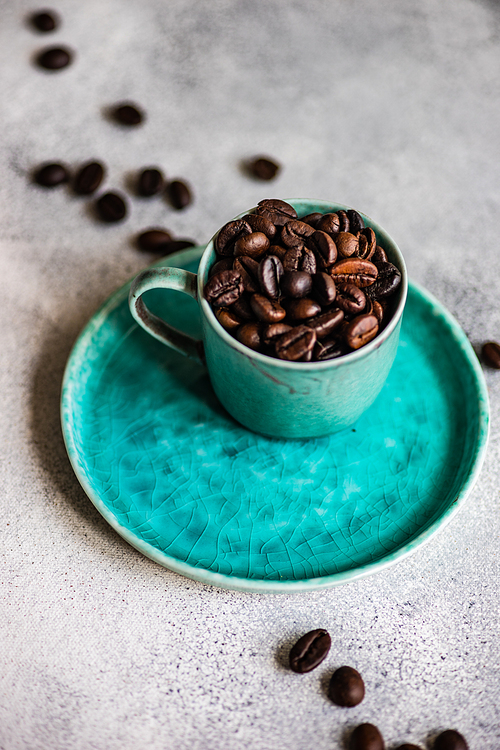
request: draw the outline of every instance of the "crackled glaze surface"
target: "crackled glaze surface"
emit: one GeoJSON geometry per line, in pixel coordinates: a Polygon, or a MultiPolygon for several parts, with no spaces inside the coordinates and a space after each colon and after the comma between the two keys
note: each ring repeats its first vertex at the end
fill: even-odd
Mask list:
{"type": "MultiPolygon", "coordinates": [[[[265,438],[243,429],[223,409],[214,395],[204,368],[153,340],[133,322],[126,301],[127,288],[117,293],[91,321],[77,343],[68,364],[63,392],[63,425],[69,454],[80,481],[103,515],[131,543],[162,564],[196,578],[221,585],[260,591],[300,590],[338,583],[375,570],[411,552],[449,518],[470,489],[479,469],[487,439],[487,402],[481,374],[465,336],[444,310],[421,290],[411,285],[395,364],[377,401],[351,429],[326,438],[292,441],[265,438]]],[[[185,320],[183,327],[193,336],[200,332],[196,303],[183,295],[150,291],[147,304],[169,321],[185,320]]],[[[201,251],[195,249],[169,261],[195,272],[201,251]]]]}

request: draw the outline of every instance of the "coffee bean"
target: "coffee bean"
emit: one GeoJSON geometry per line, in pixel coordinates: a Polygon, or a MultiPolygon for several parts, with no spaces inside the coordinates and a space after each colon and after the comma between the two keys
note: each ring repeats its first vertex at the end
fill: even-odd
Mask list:
{"type": "Polygon", "coordinates": [[[483,344],[481,352],[484,362],[489,366],[495,369],[500,369],[500,344],[494,341],[491,341],[483,344]]]}
{"type": "Polygon", "coordinates": [[[146,197],[150,197],[159,193],[164,189],[164,177],[162,171],[157,168],[147,168],[140,173],[137,186],[137,191],[140,196],[146,197]]]}
{"type": "Polygon", "coordinates": [[[261,324],[257,323],[247,323],[239,328],[236,334],[237,340],[241,343],[253,350],[258,351],[260,350],[262,345],[261,330],[261,324]]]}
{"type": "Polygon", "coordinates": [[[335,283],[330,275],[324,272],[320,272],[312,275],[314,296],[322,306],[327,306],[333,303],[336,298],[336,287],[335,283]]]}
{"type": "Polygon", "coordinates": [[[357,726],[351,734],[349,742],[349,750],[384,750],[385,745],[381,734],[377,727],[369,723],[364,723],[357,726]]]}
{"type": "Polygon", "coordinates": [[[104,166],[99,162],[95,161],[86,164],[80,168],[75,178],[74,185],[74,189],[77,194],[84,195],[92,194],[100,185],[104,177],[104,166]]]}
{"type": "Polygon", "coordinates": [[[362,289],[351,283],[338,283],[337,288],[336,304],[344,312],[357,315],[365,310],[367,298],[362,289]]]}
{"type": "Polygon", "coordinates": [[[358,244],[358,249],[357,256],[366,260],[371,260],[375,252],[377,246],[377,242],[375,232],[369,227],[363,229],[357,234],[358,244]]]}
{"type": "Polygon", "coordinates": [[[173,180],[168,186],[168,193],[170,201],[173,207],[178,210],[182,210],[192,203],[192,193],[190,188],[186,182],[181,180],[173,180]]]}
{"type": "Polygon", "coordinates": [[[316,257],[313,251],[306,247],[300,248],[290,248],[286,253],[283,260],[283,267],[285,271],[302,271],[312,275],[316,274],[317,270],[317,264],[316,257]]]}
{"type": "Polygon", "coordinates": [[[120,124],[128,126],[138,126],[143,122],[145,115],[136,105],[128,103],[123,103],[116,106],[113,111],[114,119],[120,124]]]}
{"type": "Polygon", "coordinates": [[[209,278],[223,271],[232,270],[234,265],[234,259],[231,257],[223,257],[212,266],[209,270],[209,278]]]}
{"type": "Polygon", "coordinates": [[[316,301],[309,298],[302,298],[300,299],[294,299],[287,301],[286,306],[287,312],[291,320],[296,321],[303,321],[317,316],[321,311],[321,307],[316,301]]]}
{"type": "Polygon", "coordinates": [[[249,214],[243,217],[243,220],[247,222],[254,232],[259,232],[265,234],[270,241],[274,238],[277,232],[276,227],[270,220],[263,216],[256,214],[249,214]]]}
{"type": "Polygon", "coordinates": [[[236,301],[232,303],[231,307],[231,311],[243,320],[249,322],[255,322],[255,315],[251,307],[250,302],[251,296],[244,292],[240,296],[236,301]]]}
{"type": "Polygon", "coordinates": [[[347,349],[346,345],[340,336],[333,335],[333,337],[329,337],[316,342],[313,352],[313,359],[317,361],[324,361],[340,357],[346,353],[347,349]]]}
{"type": "Polygon", "coordinates": [[[377,245],[371,260],[373,263],[378,264],[382,262],[388,262],[388,257],[384,250],[381,246],[377,245]]]}
{"type": "Polygon", "coordinates": [[[359,240],[352,234],[348,232],[339,232],[335,240],[338,252],[340,258],[346,258],[358,255],[359,245],[359,240]]]}
{"type": "Polygon", "coordinates": [[[234,332],[242,325],[243,321],[236,315],[232,311],[224,307],[216,309],[215,314],[219,322],[226,330],[230,332],[234,332]]]}
{"type": "Polygon", "coordinates": [[[301,221],[308,224],[316,229],[319,222],[324,215],[318,212],[314,212],[307,215],[301,219],[301,221]]]}
{"type": "Polygon", "coordinates": [[[293,361],[299,360],[310,351],[313,350],[316,339],[316,335],[314,331],[303,325],[299,325],[281,336],[276,340],[275,349],[277,357],[284,360],[293,361]]]}
{"type": "Polygon", "coordinates": [[[317,316],[308,320],[306,324],[309,328],[315,330],[317,339],[321,339],[327,336],[331,333],[341,324],[344,319],[344,315],[343,311],[339,309],[335,309],[317,316]]]}
{"type": "Polygon", "coordinates": [[[264,216],[275,224],[275,226],[282,226],[289,221],[297,218],[297,214],[294,208],[284,201],[277,199],[266,199],[259,202],[255,212],[256,214],[264,216]]]}
{"type": "Polygon", "coordinates": [[[318,266],[326,270],[331,268],[337,258],[337,249],[336,244],[329,234],[319,230],[315,230],[306,240],[306,244],[308,249],[312,250],[318,262],[318,266]]]}
{"type": "Polygon", "coordinates": [[[149,252],[164,254],[165,250],[172,241],[172,236],[164,230],[156,229],[151,229],[140,234],[137,239],[138,248],[144,251],[149,252]]]}
{"type": "Polygon", "coordinates": [[[283,267],[278,257],[270,255],[266,257],[260,262],[258,272],[258,278],[262,292],[271,299],[277,299],[280,295],[280,281],[283,274],[283,267]]]}
{"type": "Polygon", "coordinates": [[[99,216],[104,222],[117,222],[123,220],[127,213],[127,207],[123,198],[119,195],[112,192],[108,192],[103,195],[97,200],[96,205],[99,216]]]}
{"type": "Polygon", "coordinates": [[[249,162],[248,169],[251,175],[261,180],[270,181],[276,177],[280,169],[280,165],[271,159],[263,157],[258,157],[249,162]]]}
{"type": "Polygon", "coordinates": [[[215,245],[216,252],[221,255],[233,255],[235,243],[239,238],[252,233],[252,227],[243,219],[238,219],[233,221],[232,221],[223,226],[216,236],[215,245]]]}
{"type": "Polygon", "coordinates": [[[289,249],[281,245],[273,244],[269,247],[268,254],[273,255],[279,258],[283,264],[285,256],[289,249]]]}
{"type": "Polygon", "coordinates": [[[339,232],[350,232],[350,225],[349,218],[347,212],[343,210],[339,210],[337,213],[339,221],[339,232]]]}
{"type": "Polygon", "coordinates": [[[283,227],[281,234],[281,240],[284,245],[289,248],[303,248],[305,239],[311,236],[315,230],[309,225],[297,219],[287,222],[283,227]]]}
{"type": "MultiPolygon", "coordinates": [[[[386,310],[383,305],[383,301],[375,300],[371,300],[372,306],[371,312],[375,315],[380,325],[384,319],[386,310]]],[[[367,298],[367,301],[371,298],[367,298]]]]}
{"type": "Polygon", "coordinates": [[[283,274],[281,282],[281,291],[284,296],[295,298],[299,298],[307,296],[312,289],[313,281],[311,275],[301,271],[288,271],[283,274]]]}
{"type": "Polygon", "coordinates": [[[340,231],[340,221],[339,217],[337,213],[328,213],[323,215],[321,219],[317,223],[316,227],[317,229],[325,232],[334,238],[337,236],[340,231]]]}
{"type": "Polygon", "coordinates": [[[365,226],[363,219],[360,214],[356,211],[352,209],[347,211],[347,215],[349,222],[350,232],[355,234],[364,228],[365,226]]]}
{"type": "Polygon", "coordinates": [[[286,317],[286,312],[277,301],[268,299],[266,296],[259,294],[254,294],[250,299],[250,304],[253,311],[258,320],[262,321],[269,324],[281,322],[286,317]]]}
{"type": "Polygon", "coordinates": [[[389,262],[379,262],[377,266],[378,274],[374,283],[367,288],[366,293],[371,297],[377,299],[382,299],[387,297],[393,295],[398,288],[401,282],[401,274],[398,268],[389,262]]]}
{"type": "Polygon", "coordinates": [[[446,730],[437,737],[433,746],[434,750],[468,750],[468,746],[464,737],[456,730],[446,730]]]}
{"type": "Polygon", "coordinates": [[[240,256],[234,259],[233,267],[240,275],[242,279],[244,290],[252,294],[259,292],[260,288],[258,272],[259,274],[259,262],[248,256],[240,256]]]}
{"type": "Polygon", "coordinates": [[[248,256],[254,258],[258,258],[264,254],[269,247],[270,243],[266,235],[260,232],[252,232],[241,237],[234,243],[234,256],[248,256]]]}
{"type": "Polygon", "coordinates": [[[59,70],[68,66],[72,61],[72,53],[69,49],[61,47],[53,47],[43,50],[38,56],[37,61],[40,66],[48,70],[59,70]]]}
{"type": "Polygon", "coordinates": [[[205,285],[204,292],[206,298],[216,307],[221,307],[231,305],[240,297],[243,292],[243,286],[241,277],[235,270],[227,270],[219,273],[211,277],[205,285]]]}
{"type": "Polygon", "coordinates": [[[379,327],[377,319],[374,315],[359,315],[350,322],[346,329],[345,334],[346,342],[353,350],[357,350],[371,341],[376,336],[379,327]]]}
{"type": "Polygon", "coordinates": [[[58,163],[51,163],[53,164],[48,164],[38,169],[35,174],[34,179],[39,185],[50,188],[57,186],[68,181],[69,177],[68,173],[65,167],[58,163]]]}
{"type": "Polygon", "coordinates": [[[52,11],[46,11],[44,12],[35,13],[31,18],[31,22],[34,27],[39,31],[45,32],[49,32],[55,30],[59,25],[59,19],[56,14],[52,11]]]}
{"type": "Polygon", "coordinates": [[[406,743],[404,744],[399,746],[394,750],[422,750],[420,747],[413,744],[406,743]]]}
{"type": "Polygon", "coordinates": [[[378,270],[376,266],[369,261],[357,258],[347,258],[339,261],[333,266],[330,272],[333,278],[336,283],[352,283],[361,288],[363,288],[373,284],[378,275],[378,270]]]}
{"type": "Polygon", "coordinates": [[[331,647],[331,638],[328,632],[323,629],[317,629],[307,633],[300,638],[291,649],[289,656],[289,660],[290,668],[295,672],[301,674],[309,672],[321,664],[328,654],[331,647]]]}
{"type": "Polygon", "coordinates": [[[263,331],[262,337],[263,341],[266,346],[271,346],[275,341],[278,337],[292,330],[292,326],[291,326],[281,322],[277,323],[274,323],[266,327],[263,331]]]}
{"type": "Polygon", "coordinates": [[[337,669],[332,676],[329,685],[328,694],[330,698],[336,705],[344,707],[353,707],[359,704],[363,700],[365,693],[365,687],[361,676],[358,671],[348,666],[344,666],[337,669]]]}

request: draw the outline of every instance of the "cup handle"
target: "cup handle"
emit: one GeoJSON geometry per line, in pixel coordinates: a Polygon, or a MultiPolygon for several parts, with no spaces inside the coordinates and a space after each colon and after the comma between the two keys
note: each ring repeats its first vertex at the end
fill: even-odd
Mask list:
{"type": "Polygon", "coordinates": [[[142,295],[147,291],[160,288],[184,292],[197,300],[197,275],[186,270],[169,267],[144,270],[133,280],[129,294],[129,307],[132,315],[138,324],[147,332],[163,343],[203,365],[205,361],[203,347],[203,342],[192,337],[178,330],[150,311],[142,299],[142,295]]]}

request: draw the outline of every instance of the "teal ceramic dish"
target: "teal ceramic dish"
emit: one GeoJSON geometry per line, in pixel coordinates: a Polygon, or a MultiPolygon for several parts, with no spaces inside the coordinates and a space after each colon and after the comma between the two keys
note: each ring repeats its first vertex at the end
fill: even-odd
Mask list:
{"type": "MultiPolygon", "coordinates": [[[[71,463],[86,493],[111,526],[134,547],[163,566],[194,579],[222,587],[254,592],[293,593],[330,587],[380,571],[415,551],[449,521],[469,494],[480,471],[488,438],[488,399],[482,371],[467,338],[453,317],[426,291],[410,283],[396,359],[380,395],[352,428],[327,437],[305,440],[270,439],[246,430],[228,415],[214,395],[205,368],[157,342],[133,321],[127,303],[129,284],[116,292],[92,318],[74,346],[65,371],[61,403],[63,433],[71,463]]],[[[180,319],[186,333],[200,337],[198,304],[183,294],[152,291],[146,299],[151,310],[175,324],[180,319]]],[[[194,248],[162,260],[161,264],[196,271],[203,248],[194,248]]]]}

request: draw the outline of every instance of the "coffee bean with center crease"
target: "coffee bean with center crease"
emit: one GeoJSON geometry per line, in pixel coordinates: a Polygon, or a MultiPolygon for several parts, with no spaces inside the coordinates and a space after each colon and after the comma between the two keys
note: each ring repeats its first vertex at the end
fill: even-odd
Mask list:
{"type": "Polygon", "coordinates": [[[366,296],[362,289],[351,283],[338,283],[337,288],[336,305],[346,313],[354,314],[358,314],[365,310],[366,304],[366,296]]]}
{"type": "Polygon", "coordinates": [[[59,18],[53,11],[37,12],[31,18],[31,22],[35,28],[39,31],[45,32],[49,32],[55,30],[59,25],[59,18]]]}
{"type": "Polygon", "coordinates": [[[325,270],[330,268],[335,262],[337,258],[337,246],[333,239],[326,233],[317,229],[315,232],[306,239],[306,246],[311,250],[312,250],[318,262],[318,266],[325,270]]]}
{"type": "Polygon", "coordinates": [[[331,638],[328,632],[323,629],[317,629],[307,633],[300,638],[291,649],[289,656],[289,660],[290,668],[295,672],[301,674],[307,673],[321,664],[328,654],[331,647],[331,638]]]}
{"type": "Polygon", "coordinates": [[[277,357],[284,360],[293,361],[299,360],[312,350],[316,341],[316,333],[305,325],[299,325],[281,336],[276,340],[275,349],[277,357]]]}
{"type": "Polygon", "coordinates": [[[317,316],[321,311],[321,306],[316,301],[309,298],[303,298],[299,299],[291,299],[286,302],[286,308],[289,318],[294,321],[303,321],[317,316]]]}
{"type": "Polygon", "coordinates": [[[301,248],[290,248],[286,253],[283,260],[283,267],[285,271],[302,271],[314,275],[317,271],[317,262],[313,251],[306,247],[301,248]]]}
{"type": "Polygon", "coordinates": [[[455,730],[450,729],[439,734],[434,743],[433,750],[468,750],[468,746],[466,741],[462,734],[455,730]]]}
{"type": "Polygon", "coordinates": [[[138,178],[137,189],[138,194],[143,197],[150,197],[159,193],[164,189],[164,177],[162,171],[157,168],[148,168],[141,171],[138,178]]]}
{"type": "Polygon", "coordinates": [[[341,283],[352,283],[361,288],[366,287],[374,283],[378,275],[378,267],[369,261],[357,258],[347,258],[339,261],[332,267],[330,272],[336,284],[341,283]]]}
{"type": "Polygon", "coordinates": [[[38,65],[48,70],[56,71],[67,67],[72,61],[72,53],[68,48],[62,47],[53,47],[44,50],[38,55],[37,59],[38,65]]]}
{"type": "Polygon", "coordinates": [[[311,290],[313,285],[313,281],[311,275],[302,271],[288,271],[283,274],[281,281],[281,291],[284,296],[295,298],[299,298],[307,296],[311,290]]]}
{"type": "Polygon", "coordinates": [[[170,202],[173,207],[178,210],[182,210],[191,204],[193,199],[191,189],[185,181],[176,179],[170,182],[167,189],[170,202]]]}
{"type": "Polygon", "coordinates": [[[283,227],[281,234],[281,240],[284,245],[289,248],[302,248],[304,244],[304,241],[314,233],[314,228],[307,224],[297,219],[288,221],[283,227]]]}
{"type": "Polygon", "coordinates": [[[373,254],[370,260],[377,265],[382,262],[388,262],[388,258],[386,252],[381,246],[377,245],[373,254]]]}
{"type": "Polygon", "coordinates": [[[104,222],[117,222],[123,220],[127,213],[127,208],[124,199],[119,195],[112,192],[108,192],[103,195],[97,200],[96,205],[99,216],[104,222]]]}
{"type": "Polygon", "coordinates": [[[384,750],[385,745],[381,733],[375,725],[368,723],[364,723],[357,726],[351,734],[348,747],[349,750],[384,750]]]}
{"type": "Polygon", "coordinates": [[[128,126],[138,126],[144,121],[144,114],[136,105],[129,103],[123,103],[116,106],[113,111],[113,117],[120,124],[128,126]]]}
{"type": "Polygon", "coordinates": [[[213,306],[217,307],[228,306],[234,303],[240,297],[243,292],[243,285],[241,277],[235,270],[227,270],[219,273],[211,277],[205,285],[204,292],[206,299],[210,301],[213,306]]]}
{"type": "Polygon", "coordinates": [[[286,317],[286,312],[277,301],[269,299],[265,296],[260,294],[254,294],[250,299],[250,305],[256,317],[260,320],[269,324],[281,322],[286,317]]]}
{"type": "Polygon", "coordinates": [[[262,337],[263,341],[266,346],[271,346],[275,341],[278,337],[292,330],[292,326],[289,325],[282,322],[271,324],[264,329],[262,337]]]}
{"type": "Polygon", "coordinates": [[[104,177],[104,167],[99,161],[93,161],[82,166],[75,177],[74,186],[75,192],[80,195],[88,195],[93,193],[100,185],[104,177]]]}
{"type": "Polygon", "coordinates": [[[35,181],[41,186],[51,188],[59,185],[68,181],[69,177],[67,170],[64,166],[58,163],[54,163],[45,165],[37,170],[34,177],[35,181]]]}
{"type": "Polygon", "coordinates": [[[316,331],[317,339],[322,339],[331,333],[341,324],[344,319],[344,315],[343,311],[339,309],[335,309],[322,314],[307,320],[307,326],[316,331]]]}
{"type": "Polygon", "coordinates": [[[348,232],[340,232],[335,239],[336,247],[337,245],[338,253],[340,258],[346,258],[358,255],[359,245],[359,241],[357,237],[348,232]]]}
{"type": "Polygon", "coordinates": [[[317,221],[316,227],[317,229],[325,232],[334,238],[337,236],[340,231],[340,221],[339,217],[337,213],[327,213],[322,216],[322,218],[317,221]]]}
{"type": "Polygon", "coordinates": [[[349,231],[354,234],[365,228],[365,225],[363,219],[359,213],[353,209],[349,209],[346,213],[349,221],[349,231]]]}
{"type": "Polygon", "coordinates": [[[247,166],[248,170],[252,176],[262,180],[269,181],[276,177],[280,169],[280,165],[275,161],[265,157],[259,157],[250,161],[247,166]]]}
{"type": "Polygon", "coordinates": [[[340,357],[347,352],[347,347],[341,336],[335,335],[334,336],[326,338],[316,342],[313,354],[315,360],[320,361],[324,361],[340,357]]]}
{"type": "Polygon", "coordinates": [[[236,219],[238,220],[231,221],[224,225],[218,233],[215,242],[215,249],[218,254],[227,256],[234,254],[234,245],[239,238],[252,233],[252,227],[243,219],[236,219]]]}
{"type": "Polygon", "coordinates": [[[323,307],[331,304],[336,300],[336,287],[335,283],[330,275],[324,272],[319,272],[312,276],[314,296],[323,307]]]}
{"type": "Polygon", "coordinates": [[[260,263],[258,271],[258,278],[262,292],[267,295],[270,299],[277,299],[280,295],[280,282],[283,275],[283,267],[281,261],[275,256],[266,256],[260,263]]]}
{"type": "Polygon", "coordinates": [[[260,232],[252,232],[241,237],[235,242],[234,249],[234,256],[248,256],[254,258],[258,258],[263,255],[270,246],[270,242],[267,236],[260,232]]]}
{"type": "Polygon", "coordinates": [[[345,338],[347,343],[353,350],[357,350],[371,341],[376,335],[379,329],[377,318],[373,315],[359,315],[350,322],[347,327],[345,333],[345,338]]]}
{"type": "Polygon", "coordinates": [[[247,214],[242,219],[248,223],[254,232],[260,232],[264,234],[271,240],[275,237],[277,233],[276,226],[268,219],[266,217],[255,214],[247,214]]]}
{"type": "Polygon", "coordinates": [[[255,212],[259,215],[265,216],[277,226],[282,226],[292,219],[297,219],[297,214],[294,208],[284,201],[277,199],[266,199],[259,202],[255,212]]]}
{"type": "Polygon", "coordinates": [[[254,293],[259,292],[260,288],[259,279],[259,262],[248,256],[240,256],[234,259],[233,267],[241,276],[245,292],[254,293]]]}
{"type": "Polygon", "coordinates": [[[331,700],[337,705],[343,707],[353,707],[359,704],[363,700],[365,693],[365,688],[363,680],[358,671],[348,666],[344,666],[337,669],[332,676],[329,685],[328,694],[331,700]]]}
{"type": "Polygon", "coordinates": [[[323,216],[324,215],[318,212],[314,212],[300,219],[305,223],[307,223],[315,229],[318,229],[317,225],[323,216]]]}
{"type": "Polygon", "coordinates": [[[358,244],[358,249],[357,253],[358,257],[368,260],[372,259],[377,246],[377,242],[375,232],[369,227],[363,229],[357,234],[358,244]]]}
{"type": "Polygon", "coordinates": [[[398,288],[401,282],[401,273],[398,268],[389,262],[382,262],[377,265],[378,273],[376,280],[371,286],[367,288],[366,293],[371,297],[375,299],[382,299],[392,295],[398,288]]]}
{"type": "Polygon", "coordinates": [[[481,350],[483,361],[489,366],[495,369],[500,369],[500,344],[494,341],[484,343],[481,350]]]}

